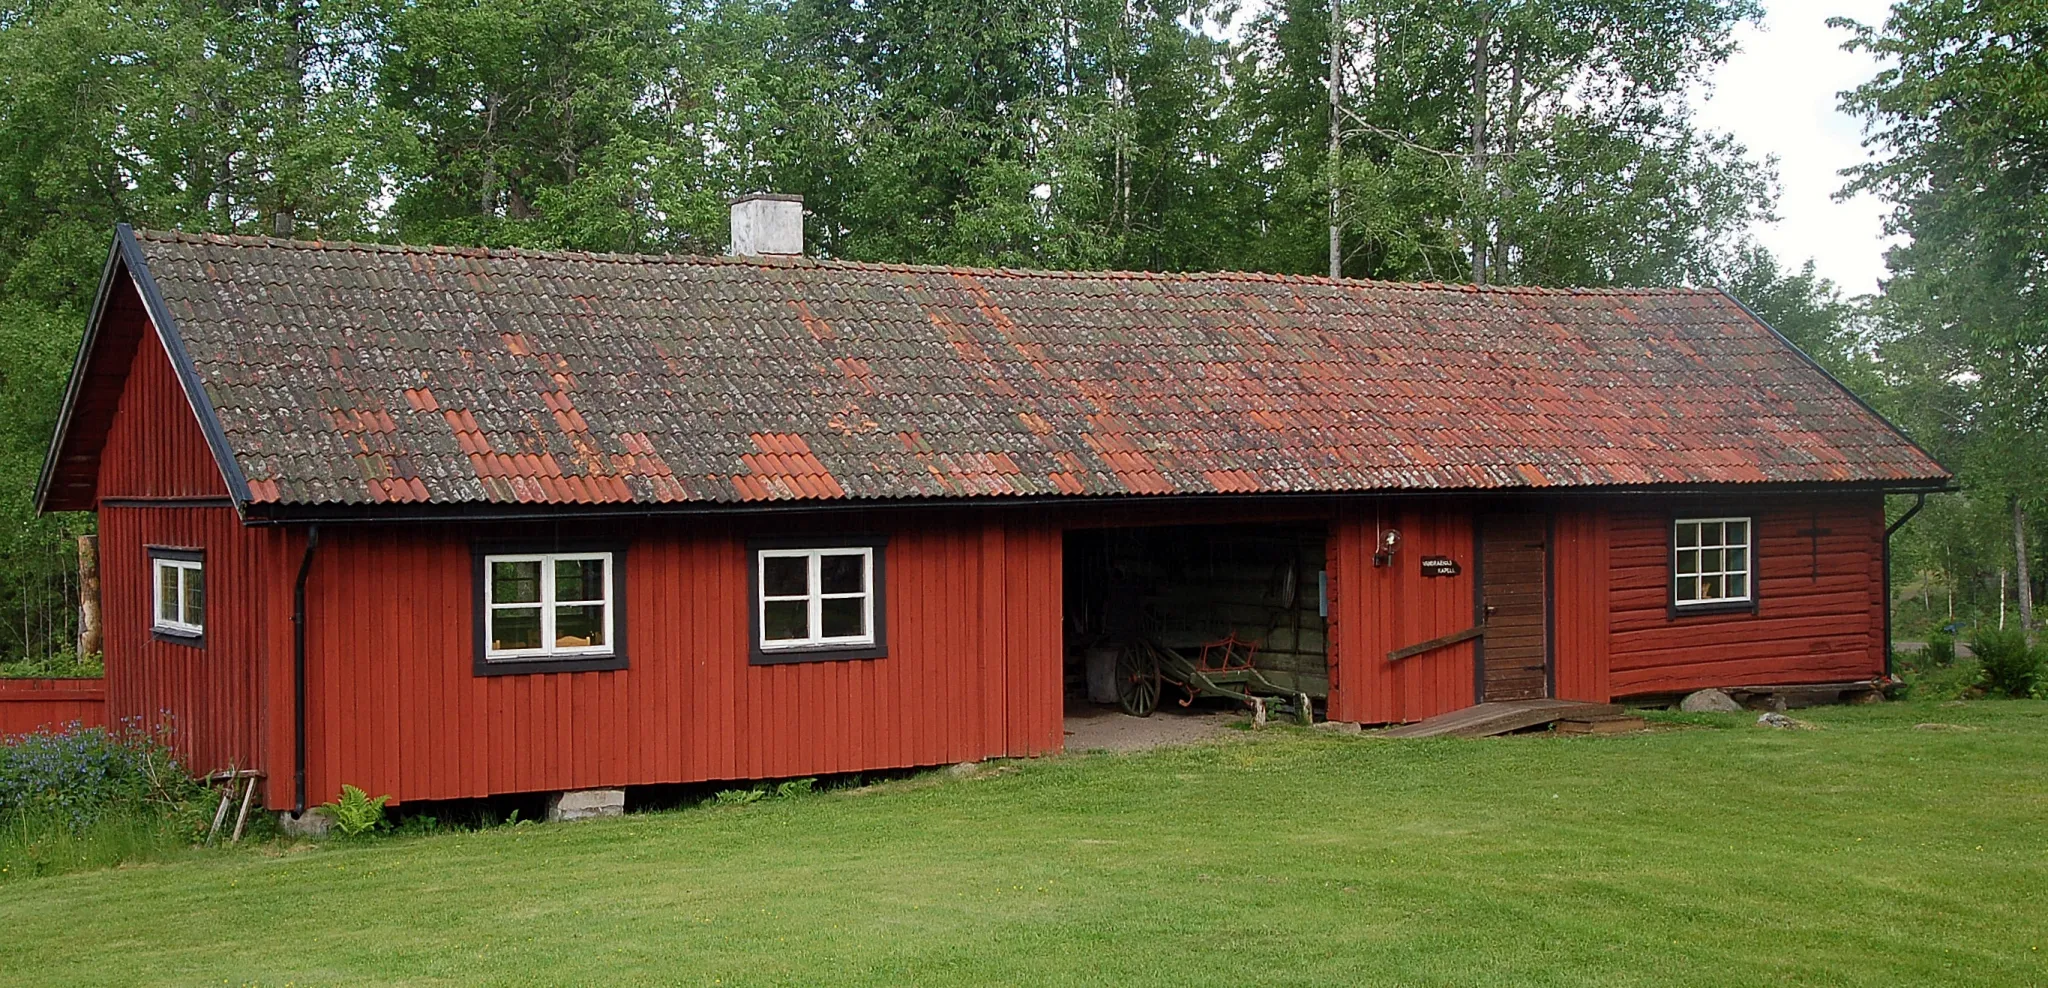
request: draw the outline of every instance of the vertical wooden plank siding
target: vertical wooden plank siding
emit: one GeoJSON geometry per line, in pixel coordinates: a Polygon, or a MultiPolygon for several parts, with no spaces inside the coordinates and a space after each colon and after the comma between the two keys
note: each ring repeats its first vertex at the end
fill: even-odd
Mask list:
{"type": "Polygon", "coordinates": [[[146,729],[169,728],[175,746],[195,770],[259,767],[271,773],[270,799],[280,788],[269,744],[279,726],[265,702],[276,653],[280,594],[288,626],[290,574],[279,577],[277,561],[286,535],[244,528],[231,507],[176,500],[227,497],[226,489],[166,353],[139,307],[129,302],[109,311],[116,330],[138,336],[101,454],[97,484],[108,717],[146,729]],[[149,545],[203,549],[207,592],[204,646],[157,641],[151,633],[153,574],[146,553],[149,545]]]}
{"type": "Polygon", "coordinates": [[[1611,691],[1615,696],[1682,691],[1718,686],[1843,682],[1875,678],[1883,674],[1882,615],[1885,602],[1880,570],[1884,521],[1880,494],[1731,502],[1726,514],[1750,514],[1754,521],[1757,612],[1673,617],[1669,611],[1669,528],[1672,510],[1664,505],[1618,508],[1612,519],[1611,592],[1611,691]],[[1808,535],[1815,525],[1827,534],[1808,535]]]}
{"type": "MultiPolygon", "coordinates": [[[[326,800],[345,782],[404,801],[571,788],[812,775],[1055,752],[1062,742],[1060,532],[1042,518],[988,511],[934,512],[900,520],[634,523],[624,568],[626,670],[475,677],[471,671],[471,542],[508,537],[502,528],[331,528],[324,532],[311,590],[309,661],[313,684],[311,793],[326,800]],[[763,533],[881,531],[885,536],[888,656],[880,659],[755,666],[748,664],[747,535],[757,526],[763,533]]],[[[617,537],[621,533],[567,523],[552,527],[563,539],[617,537]]]]}
{"type": "Polygon", "coordinates": [[[1553,514],[1552,566],[1554,575],[1552,652],[1554,667],[1555,697],[1601,703],[1610,699],[1609,679],[1610,609],[1610,535],[1606,507],[1597,504],[1561,508],[1553,514]]]}
{"type": "Polygon", "coordinates": [[[1474,649],[1470,642],[1439,649],[1390,664],[1386,652],[1472,627],[1475,621],[1473,515],[1461,505],[1359,500],[1340,507],[1328,549],[1331,578],[1331,645],[1336,682],[1330,703],[1333,719],[1381,723],[1417,720],[1474,703],[1474,649]],[[1372,558],[1380,532],[1389,527],[1402,531],[1402,544],[1388,567],[1373,567],[1372,558]],[[1423,577],[1420,564],[1422,556],[1447,556],[1460,562],[1462,572],[1456,577],[1423,577]]]}
{"type": "Polygon", "coordinates": [[[175,374],[169,358],[139,306],[121,308],[108,319],[137,320],[139,327],[118,327],[122,333],[140,333],[128,374],[101,453],[97,489],[99,498],[226,497],[228,493],[194,413],[175,374]]]}
{"type": "Polygon", "coordinates": [[[266,534],[244,529],[230,507],[103,507],[100,512],[102,585],[109,716],[114,721],[148,729],[169,728],[177,749],[196,770],[264,767],[264,659],[275,578],[266,563],[266,534]],[[155,640],[151,630],[153,577],[145,549],[148,544],[204,550],[207,605],[203,646],[155,640]]]}
{"type": "Polygon", "coordinates": [[[106,695],[103,679],[0,679],[0,738],[47,729],[62,729],[74,724],[85,727],[101,727],[107,724],[106,695]]]}

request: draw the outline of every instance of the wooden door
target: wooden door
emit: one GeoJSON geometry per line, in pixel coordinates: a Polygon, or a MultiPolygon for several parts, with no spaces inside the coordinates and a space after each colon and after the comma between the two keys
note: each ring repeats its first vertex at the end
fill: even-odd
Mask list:
{"type": "Polygon", "coordinates": [[[1548,518],[1538,514],[1485,515],[1480,521],[1480,574],[1482,618],[1487,627],[1480,644],[1478,693],[1482,701],[1542,698],[1549,695],[1548,572],[1548,518]]]}

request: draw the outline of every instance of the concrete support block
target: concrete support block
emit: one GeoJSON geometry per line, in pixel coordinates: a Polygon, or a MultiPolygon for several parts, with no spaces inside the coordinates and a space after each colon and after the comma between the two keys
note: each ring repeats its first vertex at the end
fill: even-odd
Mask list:
{"type": "Polygon", "coordinates": [[[330,811],[323,807],[311,807],[303,813],[296,816],[288,810],[279,813],[280,830],[291,836],[317,838],[326,836],[333,827],[333,819],[330,811]]]}
{"type": "Polygon", "coordinates": [[[563,822],[604,817],[614,817],[624,815],[625,792],[621,789],[593,789],[589,790],[568,791],[555,794],[549,800],[546,816],[547,822],[563,822]]]}

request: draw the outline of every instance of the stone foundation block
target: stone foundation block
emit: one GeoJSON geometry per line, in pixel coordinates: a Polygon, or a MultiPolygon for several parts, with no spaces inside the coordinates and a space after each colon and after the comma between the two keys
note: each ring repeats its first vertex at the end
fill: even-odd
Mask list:
{"type": "Polygon", "coordinates": [[[548,822],[565,822],[603,817],[616,817],[624,814],[625,792],[621,789],[594,789],[561,792],[551,796],[545,817],[548,822]]]}

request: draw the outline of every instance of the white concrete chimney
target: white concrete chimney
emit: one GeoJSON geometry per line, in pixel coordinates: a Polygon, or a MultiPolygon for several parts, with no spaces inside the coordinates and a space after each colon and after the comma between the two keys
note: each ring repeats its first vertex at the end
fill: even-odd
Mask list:
{"type": "Polygon", "coordinates": [[[803,236],[803,198],[799,195],[756,193],[731,199],[731,256],[803,255],[804,251],[803,236]]]}

